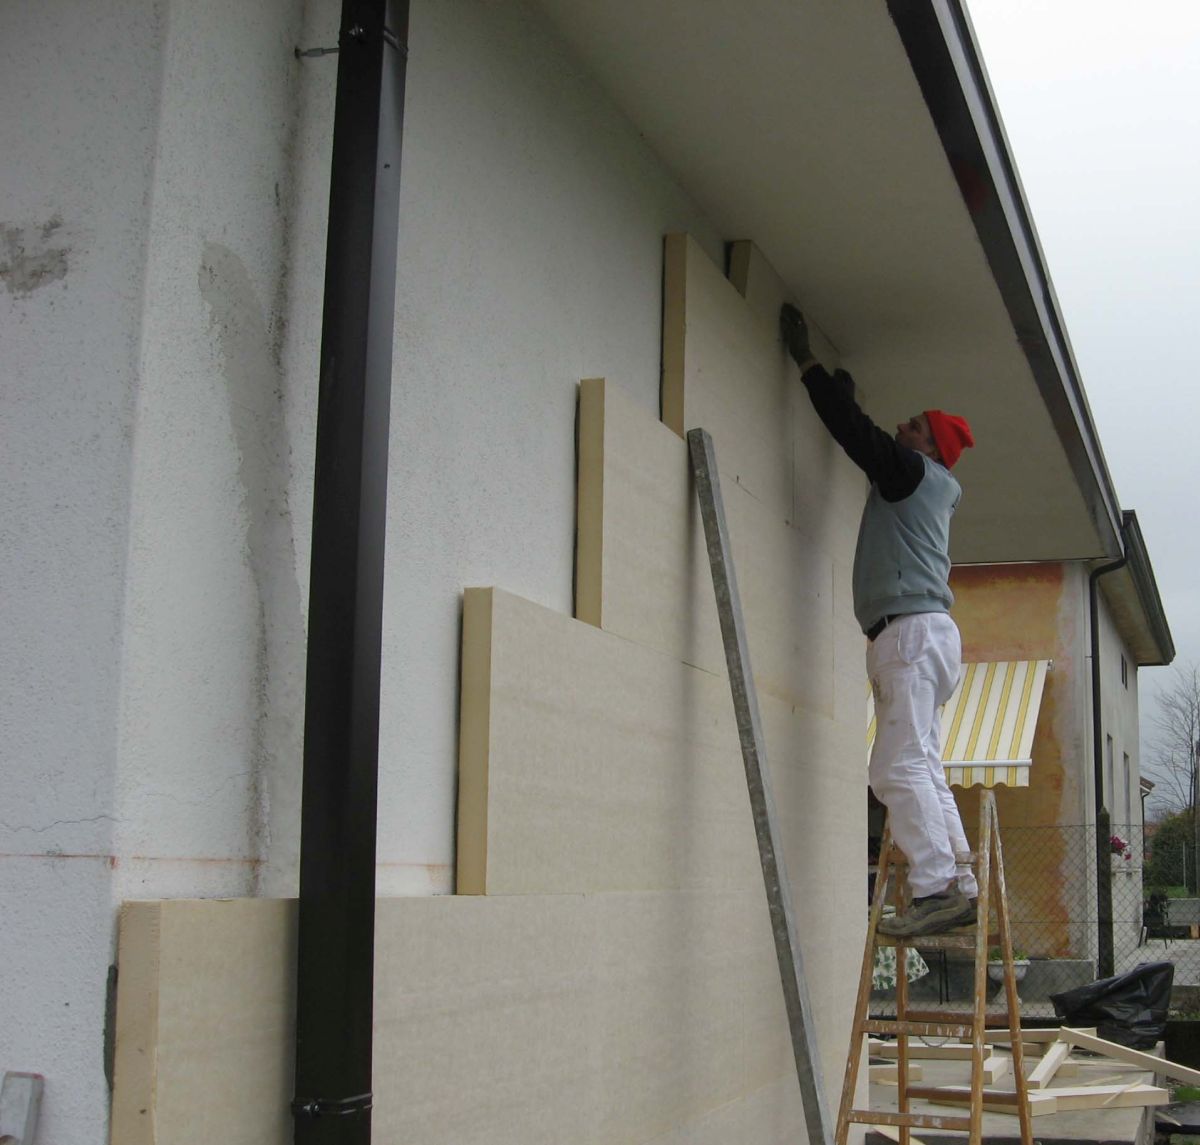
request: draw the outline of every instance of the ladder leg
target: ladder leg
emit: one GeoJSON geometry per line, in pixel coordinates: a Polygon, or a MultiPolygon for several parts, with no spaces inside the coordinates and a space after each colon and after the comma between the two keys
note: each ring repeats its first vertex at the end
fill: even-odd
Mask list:
{"type": "Polygon", "coordinates": [[[1001,844],[994,799],[989,799],[990,813],[993,823],[992,843],[999,938],[1004,964],[1004,978],[1009,1028],[1013,1036],[1012,1052],[1015,1086],[1018,1099],[1018,1112],[1022,1145],[1033,1145],[1032,1118],[1028,1098],[1028,1087],[1023,1066],[1023,1046],[1020,1033],[1020,1006],[1013,963],[1011,932],[1001,844]]]}
{"type": "Polygon", "coordinates": [[[894,848],[891,838],[890,825],[885,825],[877,869],[876,881],[870,911],[859,986],[850,1038],[835,1137],[835,1145],[846,1145],[850,1123],[849,1118],[853,1103],[863,1049],[863,1034],[862,1023],[866,1020],[873,978],[876,928],[881,915],[891,871],[894,848]]]}
{"type": "Polygon", "coordinates": [[[895,1114],[853,1108],[854,1087],[857,1082],[866,1020],[877,927],[886,893],[889,875],[894,875],[895,900],[902,905],[907,888],[903,858],[886,832],[864,954],[863,971],[837,1129],[837,1145],[846,1145],[849,1123],[875,1121],[896,1127],[898,1145],[913,1145],[912,1129],[920,1126],[968,1133],[968,1145],[982,1145],[987,1006],[988,927],[991,903],[995,901],[1005,973],[1004,978],[1013,1042],[1013,1060],[1022,1145],[1034,1145],[1021,1038],[1019,1004],[1011,954],[1011,929],[994,792],[985,790],[981,797],[978,841],[973,857],[979,887],[975,934],[930,935],[925,941],[941,948],[974,949],[974,1001],[970,1011],[949,1013],[945,1022],[936,1021],[939,1014],[910,1008],[905,963],[909,942],[903,937],[893,938],[897,958],[896,1021],[876,1024],[897,1035],[897,1110],[895,1114]],[[940,1097],[943,1087],[908,1087],[910,1072],[909,1036],[937,1031],[969,1034],[971,1071],[967,1117],[913,1112],[912,1100],[940,1097]]]}
{"type": "MultiPolygon", "coordinates": [[[[902,1115],[910,1113],[908,1057],[908,1033],[902,1029],[897,1035],[897,1078],[898,1082],[897,1105],[898,1112],[902,1115]]],[[[907,954],[909,948],[902,939],[898,939],[895,947],[897,968],[896,989],[896,1020],[901,1023],[907,1020],[908,1006],[907,954]]],[[[899,1145],[911,1145],[911,1125],[901,1125],[899,1129],[899,1145]]]]}
{"type": "Polygon", "coordinates": [[[991,793],[984,790],[981,800],[980,826],[976,849],[977,861],[978,905],[975,944],[973,1029],[969,1145],[982,1145],[983,1088],[983,1065],[985,1056],[987,939],[988,935],[991,839],[992,818],[989,813],[991,793]]]}

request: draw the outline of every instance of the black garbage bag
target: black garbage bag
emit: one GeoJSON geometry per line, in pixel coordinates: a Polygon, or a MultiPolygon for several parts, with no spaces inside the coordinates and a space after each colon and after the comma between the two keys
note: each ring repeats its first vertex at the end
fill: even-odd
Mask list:
{"type": "Polygon", "coordinates": [[[1131,1048],[1150,1049],[1164,1036],[1175,967],[1171,962],[1142,963],[1128,972],[1050,996],[1057,1015],[1066,1025],[1075,1027],[1096,1026],[1099,1037],[1131,1048]]]}

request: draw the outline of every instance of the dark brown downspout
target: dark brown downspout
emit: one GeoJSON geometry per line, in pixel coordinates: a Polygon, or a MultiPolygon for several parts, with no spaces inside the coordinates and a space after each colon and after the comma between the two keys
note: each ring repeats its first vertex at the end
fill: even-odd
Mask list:
{"type": "Polygon", "coordinates": [[[295,1145],[368,1145],[371,1139],[376,813],[384,542],[402,128],[408,17],[408,0],[343,0],[333,136],[317,424],[304,740],[296,1016],[295,1145]]]}
{"type": "MultiPolygon", "coordinates": [[[[1111,814],[1105,803],[1103,723],[1102,715],[1098,585],[1099,578],[1122,568],[1129,562],[1127,553],[1115,561],[1093,569],[1089,575],[1089,586],[1094,800],[1096,825],[1095,853],[1096,858],[1098,960],[1098,978],[1111,977],[1115,972],[1115,961],[1112,904],[1111,837],[1111,814]]],[[[1122,527],[1122,544],[1126,544],[1122,527]]]]}

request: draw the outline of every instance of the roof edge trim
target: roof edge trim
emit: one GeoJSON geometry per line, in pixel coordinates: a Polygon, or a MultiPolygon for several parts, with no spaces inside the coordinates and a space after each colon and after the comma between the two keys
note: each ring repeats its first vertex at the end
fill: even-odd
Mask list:
{"type": "Polygon", "coordinates": [[[1150,634],[1159,652],[1159,661],[1146,663],[1142,666],[1168,665],[1174,660],[1175,647],[1144,539],[1135,511],[1128,510],[1123,513],[1123,531],[1128,562],[1127,567],[1150,634]]]}

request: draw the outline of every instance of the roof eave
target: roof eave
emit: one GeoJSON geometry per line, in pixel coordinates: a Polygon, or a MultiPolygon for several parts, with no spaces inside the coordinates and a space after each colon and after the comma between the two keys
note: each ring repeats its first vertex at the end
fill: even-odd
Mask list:
{"type": "Polygon", "coordinates": [[[1124,613],[1134,619],[1128,633],[1122,633],[1141,668],[1168,665],[1175,659],[1175,644],[1158,589],[1146,544],[1136,512],[1128,508],[1121,517],[1126,564],[1115,577],[1103,577],[1100,583],[1114,600],[1122,599],[1128,603],[1124,613]],[[1116,582],[1110,587],[1104,585],[1109,580],[1116,582]]]}
{"type": "Polygon", "coordinates": [[[968,16],[960,0],[929,0],[925,3],[889,0],[888,6],[1018,338],[1108,555],[1117,556],[1122,552],[1119,502],[1104,458],[1054,291],[968,16]]]}

